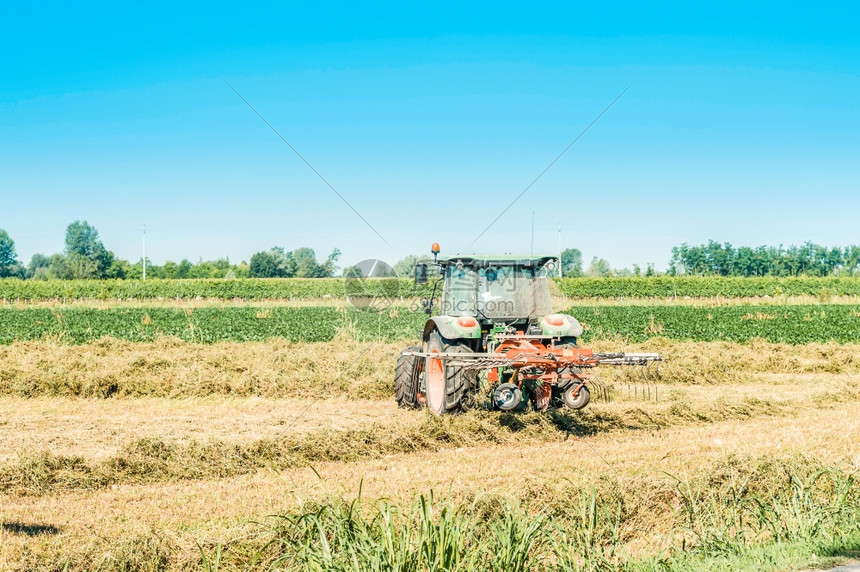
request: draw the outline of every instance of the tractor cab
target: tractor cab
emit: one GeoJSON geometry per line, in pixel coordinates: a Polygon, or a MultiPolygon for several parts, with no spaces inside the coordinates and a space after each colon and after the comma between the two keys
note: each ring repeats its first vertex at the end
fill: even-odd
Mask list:
{"type": "MultiPolygon", "coordinates": [[[[484,351],[491,347],[497,334],[521,332],[528,335],[554,337],[573,343],[583,329],[572,316],[552,313],[548,274],[555,269],[556,260],[555,256],[471,255],[438,259],[438,245],[433,244],[433,252],[440,276],[434,285],[430,299],[424,302],[425,311],[432,316],[426,323],[424,334],[425,341],[435,329],[448,340],[465,340],[477,351],[484,351]],[[433,303],[441,282],[441,295],[438,305],[433,303]]],[[[415,271],[416,284],[427,283],[427,264],[418,264],[415,271]]]]}
{"type": "Polygon", "coordinates": [[[525,321],[551,313],[550,295],[547,277],[548,266],[552,267],[554,258],[550,257],[530,258],[508,256],[474,257],[459,257],[440,261],[443,281],[440,309],[442,314],[457,316],[472,316],[483,322],[502,322],[525,321]]]}

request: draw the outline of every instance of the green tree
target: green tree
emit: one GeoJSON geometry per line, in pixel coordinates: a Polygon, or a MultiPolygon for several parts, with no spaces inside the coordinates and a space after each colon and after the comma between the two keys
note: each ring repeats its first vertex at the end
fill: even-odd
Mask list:
{"type": "Polygon", "coordinates": [[[39,253],[33,255],[27,268],[26,277],[31,278],[47,279],[49,276],[49,270],[51,262],[50,257],[39,253]]]}
{"type": "Polygon", "coordinates": [[[216,271],[215,277],[222,277],[231,270],[231,266],[228,258],[224,257],[210,262],[213,266],[216,271]]]}
{"type": "Polygon", "coordinates": [[[295,263],[296,271],[295,275],[299,277],[315,278],[322,277],[332,277],[337,270],[336,263],[341,253],[336,247],[323,264],[318,263],[313,248],[302,247],[294,250],[291,257],[295,263]]]}
{"type": "Polygon", "coordinates": [[[569,248],[562,251],[561,258],[562,272],[563,276],[578,277],[583,275],[583,260],[581,251],[576,248],[569,248]]]}
{"type": "Polygon", "coordinates": [[[75,221],[67,226],[65,240],[66,254],[79,254],[88,258],[93,258],[102,244],[96,229],[85,221],[75,221]]]}
{"type": "Polygon", "coordinates": [[[243,261],[239,264],[232,267],[232,270],[237,278],[249,278],[249,264],[243,261]]]}
{"type": "Polygon", "coordinates": [[[251,277],[258,278],[272,278],[281,276],[281,270],[274,254],[270,251],[258,252],[251,256],[249,273],[251,277]]]}
{"type": "Polygon", "coordinates": [[[845,262],[844,266],[844,270],[847,274],[852,275],[860,268],[860,246],[854,245],[849,245],[851,246],[845,247],[843,257],[845,262]]]}
{"type": "Polygon", "coordinates": [[[20,274],[20,268],[17,259],[17,255],[14,242],[7,232],[0,228],[0,277],[5,277],[20,274]]]}
{"type": "Polygon", "coordinates": [[[180,263],[177,270],[177,277],[183,279],[188,278],[193,265],[191,262],[184,258],[180,263]]]}
{"type": "Polygon", "coordinates": [[[130,266],[128,261],[114,258],[103,274],[105,278],[116,279],[123,279],[127,277],[130,271],[130,266]]]}
{"type": "Polygon", "coordinates": [[[707,245],[691,246],[685,243],[672,249],[672,257],[669,268],[669,274],[684,274],[731,276],[824,276],[842,274],[853,274],[860,259],[860,247],[852,246],[842,248],[821,246],[808,241],[799,246],[761,246],[753,248],[745,246],[735,248],[729,243],[720,244],[710,239],[707,245]]]}
{"type": "Polygon", "coordinates": [[[78,274],[74,278],[103,278],[107,276],[108,270],[115,259],[113,252],[107,250],[100,239],[97,230],[85,221],[75,221],[67,227],[65,240],[67,259],[67,268],[78,274]],[[89,260],[93,264],[85,264],[79,257],[89,260]]]}
{"type": "MultiPolygon", "coordinates": [[[[125,277],[127,279],[138,280],[142,279],[142,259],[140,259],[133,264],[129,264],[125,277]]],[[[147,269],[147,278],[156,277],[151,274],[150,270],[152,266],[148,257],[146,261],[147,269]]]]}
{"type": "Polygon", "coordinates": [[[281,247],[272,247],[269,251],[255,253],[251,258],[248,268],[248,276],[253,277],[265,278],[286,277],[291,277],[296,275],[297,267],[292,254],[287,252],[281,247]]]}
{"type": "Polygon", "coordinates": [[[613,273],[609,262],[603,258],[593,257],[591,263],[586,271],[586,275],[592,277],[602,277],[609,276],[613,273]]]}
{"type": "MultiPolygon", "coordinates": [[[[393,269],[396,275],[400,277],[412,277],[416,265],[421,262],[427,263],[433,261],[428,255],[416,255],[408,255],[394,264],[393,269]]],[[[433,268],[428,268],[429,272],[433,268]]]]}
{"type": "Polygon", "coordinates": [[[58,255],[52,256],[51,261],[50,272],[54,278],[63,280],[82,279],[92,279],[101,277],[97,262],[84,255],[77,253],[72,253],[66,256],[58,255]]]}
{"type": "Polygon", "coordinates": [[[163,266],[164,278],[169,279],[173,279],[177,278],[178,270],[178,266],[175,262],[171,261],[166,261],[163,266]]]}

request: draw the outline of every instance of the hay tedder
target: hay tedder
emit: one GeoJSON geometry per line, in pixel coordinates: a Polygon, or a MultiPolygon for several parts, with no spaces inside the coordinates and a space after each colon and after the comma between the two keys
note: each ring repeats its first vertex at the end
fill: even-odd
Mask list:
{"type": "MultiPolygon", "coordinates": [[[[397,403],[403,407],[426,407],[435,414],[453,413],[475,408],[521,411],[530,405],[536,410],[565,406],[580,410],[590,402],[590,371],[598,365],[625,366],[645,366],[663,359],[656,353],[595,353],[576,344],[584,329],[573,316],[552,312],[548,276],[557,260],[551,256],[460,256],[448,259],[438,259],[439,246],[435,243],[431,248],[440,277],[436,280],[430,299],[424,301],[425,312],[431,315],[423,328],[422,345],[406,348],[398,358],[394,385],[397,403]],[[437,287],[442,282],[440,313],[432,316],[437,287]]],[[[419,285],[428,283],[428,264],[418,264],[415,269],[415,280],[419,285]]]]}

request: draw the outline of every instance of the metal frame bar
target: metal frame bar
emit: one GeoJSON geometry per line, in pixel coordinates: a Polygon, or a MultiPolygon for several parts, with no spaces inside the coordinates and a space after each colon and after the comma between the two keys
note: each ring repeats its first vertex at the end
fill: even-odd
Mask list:
{"type": "MultiPolygon", "coordinates": [[[[540,366],[545,360],[555,358],[553,354],[546,356],[538,356],[522,355],[517,359],[508,359],[501,355],[493,353],[432,353],[413,351],[401,354],[426,358],[443,359],[450,365],[464,367],[471,369],[488,369],[498,367],[520,367],[532,365],[540,366]],[[533,357],[537,360],[529,359],[533,357]]],[[[579,362],[572,364],[581,367],[595,367],[599,365],[624,366],[646,366],[653,362],[662,361],[662,356],[657,353],[596,353],[585,362],[579,362]]]]}

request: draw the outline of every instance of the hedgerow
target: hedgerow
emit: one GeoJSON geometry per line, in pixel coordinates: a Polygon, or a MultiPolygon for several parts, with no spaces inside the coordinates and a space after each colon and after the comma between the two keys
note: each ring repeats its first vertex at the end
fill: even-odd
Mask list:
{"type": "MultiPolygon", "coordinates": [[[[357,287],[371,294],[384,293],[402,298],[429,297],[433,284],[417,286],[411,279],[385,280],[374,279],[349,283],[342,278],[291,279],[252,279],[102,280],[48,281],[9,279],[0,279],[0,301],[12,302],[98,300],[116,300],[121,301],[171,299],[279,300],[344,299],[347,290],[354,295],[357,287]]],[[[739,298],[763,296],[841,295],[860,296],[860,278],[836,277],[745,278],[739,277],[661,277],[554,278],[561,293],[576,299],[623,298],[670,298],[675,297],[708,298],[714,297],[739,298]]]]}
{"type": "Polygon", "coordinates": [[[661,276],[654,277],[566,278],[556,280],[559,290],[569,297],[582,299],[599,298],[669,298],[676,297],[709,298],[713,297],[740,298],[763,296],[843,295],[860,296],[860,278],[842,277],[725,277],[661,276]]]}
{"type": "Polygon", "coordinates": [[[49,281],[10,279],[0,279],[0,299],[7,302],[30,301],[120,300],[171,299],[241,299],[245,300],[345,298],[346,287],[352,295],[362,288],[371,294],[385,293],[399,297],[429,296],[431,286],[417,286],[410,280],[372,279],[348,283],[344,279],[334,278],[305,279],[301,278],[279,279],[209,279],[91,280],[49,281]]]}

